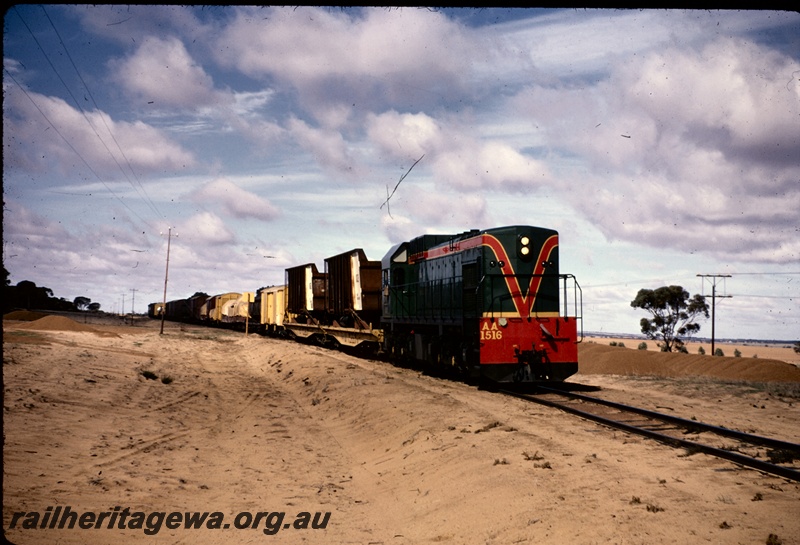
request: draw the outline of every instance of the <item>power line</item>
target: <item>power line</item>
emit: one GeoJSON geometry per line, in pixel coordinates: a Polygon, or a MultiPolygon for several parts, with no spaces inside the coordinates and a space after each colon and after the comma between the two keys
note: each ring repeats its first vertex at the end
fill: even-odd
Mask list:
{"type": "MultiPolygon", "coordinates": [[[[15,12],[22,22],[58,79],[62,84],[80,112],[98,139],[103,145],[111,158],[117,165],[121,172],[138,196],[147,202],[152,210],[157,216],[160,219],[164,217],[158,210],[148,195],[145,200],[141,194],[100,135],[83,108],[55,66],[30,27],[16,8],[15,12]]],[[[79,78],[85,87],[87,92],[98,111],[100,110],[89,89],[79,72],[67,48],[49,16],[45,10],[45,15],[50,23],[79,78]]],[[[43,112],[28,93],[22,90],[47,121],[56,131],[59,135],[80,158],[93,174],[100,179],[99,175],[89,165],[87,160],[71,145],[63,134],[61,134],[52,122],[43,112]]],[[[127,158],[113,135],[101,113],[100,117],[114,142],[127,162],[127,158]]],[[[124,205],[145,224],[148,223],[129,207],[124,205]]],[[[122,202],[121,198],[112,191],[104,181],[103,185],[117,198],[122,202]]],[[[128,166],[135,177],[135,174],[128,161],[128,166]]],[[[22,88],[13,76],[11,76],[17,85],[22,88]]],[[[142,191],[146,193],[142,185],[142,191]]]]}
{"type": "MultiPolygon", "coordinates": [[[[164,217],[157,208],[150,198],[141,182],[138,178],[122,148],[110,128],[106,122],[105,118],[101,113],[100,117],[108,132],[127,165],[145,196],[145,200],[152,210],[160,217],[164,217]]],[[[44,6],[40,6],[59,40],[72,66],[96,109],[100,112],[100,108],[72,58],[66,45],[46,10],[44,6]]],[[[84,117],[92,128],[97,136],[130,184],[138,194],[138,191],[133,183],[114,155],[102,139],[99,134],[86,115],[80,104],[73,96],[77,106],[84,113],[84,117]]]]}
{"type": "Polygon", "coordinates": [[[787,275],[800,275],[800,272],[777,272],[772,271],[768,272],[747,272],[741,273],[733,272],[729,274],[732,275],[739,276],[746,275],[776,275],[780,276],[787,275]]]}
{"type": "Polygon", "coordinates": [[[113,196],[119,200],[122,204],[144,224],[148,224],[141,216],[128,206],[122,198],[114,192],[92,167],[80,153],[66,138],[50,120],[44,112],[33,99],[8,70],[3,70],[14,82],[30,101],[46,121],[78,157],[82,160],[84,164],[113,196]]]}

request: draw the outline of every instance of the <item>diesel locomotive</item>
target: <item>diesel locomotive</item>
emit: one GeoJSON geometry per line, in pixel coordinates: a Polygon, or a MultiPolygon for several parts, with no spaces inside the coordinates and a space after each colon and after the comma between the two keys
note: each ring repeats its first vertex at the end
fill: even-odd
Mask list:
{"type": "MultiPolygon", "coordinates": [[[[437,234],[423,235],[392,247],[380,262],[368,260],[363,250],[355,249],[326,259],[322,272],[312,263],[286,269],[285,284],[241,295],[240,301],[249,301],[249,310],[229,302],[230,312],[208,312],[209,305],[235,299],[232,293],[211,297],[201,306],[191,300],[166,303],[167,319],[186,320],[186,314],[194,312],[194,320],[233,327],[248,319],[252,330],[352,347],[374,347],[395,360],[417,360],[435,367],[452,368],[464,375],[501,383],[562,381],[578,371],[577,346],[582,339],[582,294],[575,276],[559,272],[558,233],[551,229],[528,226],[509,226],[447,235],[437,234]]],[[[154,317],[165,307],[160,303],[152,303],[149,310],[154,317]]]]}

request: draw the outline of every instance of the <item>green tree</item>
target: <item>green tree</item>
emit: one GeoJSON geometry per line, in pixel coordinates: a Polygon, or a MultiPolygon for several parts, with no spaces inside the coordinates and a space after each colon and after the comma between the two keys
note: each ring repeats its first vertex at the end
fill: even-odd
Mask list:
{"type": "Polygon", "coordinates": [[[45,310],[50,308],[50,303],[53,297],[53,293],[51,289],[44,287],[39,287],[32,281],[23,280],[18,282],[14,291],[15,301],[15,306],[31,310],[37,309],[40,310],[45,310]]]}
{"type": "Polygon", "coordinates": [[[704,297],[698,294],[690,298],[690,294],[681,286],[665,286],[655,289],[640,289],[636,297],[631,303],[632,308],[640,308],[650,313],[651,318],[642,318],[640,322],[641,330],[648,338],[657,341],[662,351],[669,352],[680,349],[684,346],[683,339],[699,331],[700,327],[694,320],[700,316],[709,317],[709,308],[704,297]]]}
{"type": "Polygon", "coordinates": [[[86,310],[90,303],[91,303],[91,299],[87,297],[83,296],[78,296],[73,301],[75,308],[80,311],[86,310]]]}

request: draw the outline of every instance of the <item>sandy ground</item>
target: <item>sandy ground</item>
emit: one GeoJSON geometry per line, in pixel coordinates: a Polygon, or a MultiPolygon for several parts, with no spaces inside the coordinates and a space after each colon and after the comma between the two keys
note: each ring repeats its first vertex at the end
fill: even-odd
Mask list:
{"type": "MultiPolygon", "coordinates": [[[[735,353],[738,349],[741,358],[752,358],[773,359],[788,362],[800,366],[800,353],[795,352],[792,344],[759,343],[755,342],[745,344],[716,341],[715,349],[720,348],[726,357],[735,357],[735,353]]],[[[650,340],[613,337],[590,337],[585,338],[585,342],[609,345],[613,342],[622,343],[625,348],[636,349],[643,341],[647,346],[647,351],[660,352],[657,342],[650,340]]],[[[690,340],[686,343],[687,353],[692,354],[698,354],[698,349],[702,347],[707,355],[712,355],[711,342],[699,342],[690,340]]]]}
{"type": "MultiPolygon", "coordinates": [[[[3,371],[4,392],[3,527],[7,538],[18,544],[196,543],[207,544],[294,543],[386,544],[448,543],[467,544],[593,544],[800,543],[800,485],[699,454],[694,455],[516,399],[373,361],[290,342],[168,323],[163,337],[153,322],[132,327],[69,323],[63,318],[41,322],[4,322],[3,371]],[[169,529],[164,521],[156,534],[103,522],[95,529],[24,528],[35,516],[68,507],[75,513],[130,510],[130,515],[195,511],[221,513],[220,528],[169,529]],[[284,518],[263,515],[256,529],[236,529],[235,517],[242,512],[286,513],[284,518]],[[331,513],[324,528],[294,528],[299,513],[331,513]]],[[[597,341],[581,346],[581,373],[570,381],[595,386],[597,395],[800,443],[800,379],[798,367],[765,358],[699,358],[650,361],[659,354],[608,346],[597,341]],[[758,382],[740,382],[757,367],[758,382]]]]}

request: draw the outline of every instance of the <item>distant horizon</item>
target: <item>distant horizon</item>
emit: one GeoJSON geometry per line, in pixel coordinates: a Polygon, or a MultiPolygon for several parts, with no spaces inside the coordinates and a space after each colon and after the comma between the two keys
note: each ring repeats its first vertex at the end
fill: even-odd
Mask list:
{"type": "MultiPolygon", "coordinates": [[[[800,339],[787,340],[777,339],[738,338],[723,338],[715,337],[714,342],[745,344],[745,342],[754,343],[785,344],[793,345],[795,343],[800,342],[800,339]]],[[[658,342],[656,339],[651,339],[640,333],[622,333],[588,332],[584,331],[584,338],[613,338],[628,339],[658,342]]],[[[694,336],[681,339],[685,342],[698,342],[711,343],[711,337],[703,337],[694,336]]]]}
{"type": "MultiPolygon", "coordinates": [[[[95,315],[116,316],[120,317],[129,316],[148,317],[147,310],[131,313],[122,314],[118,312],[105,310],[101,308],[99,311],[79,310],[70,311],[56,310],[21,309],[13,309],[3,315],[5,316],[14,312],[33,312],[45,314],[75,314],[89,316],[95,315]]],[[[584,331],[584,338],[591,338],[628,339],[657,342],[657,340],[648,338],[643,333],[632,333],[584,331]]],[[[786,339],[769,339],[747,338],[715,337],[715,342],[730,343],[736,342],[742,344],[746,342],[753,343],[785,344],[792,345],[800,341],[800,339],[784,340],[786,339]]],[[[711,343],[711,337],[695,336],[684,338],[684,342],[698,342],[711,343]]],[[[155,302],[145,303],[145,307],[155,302]]]]}

